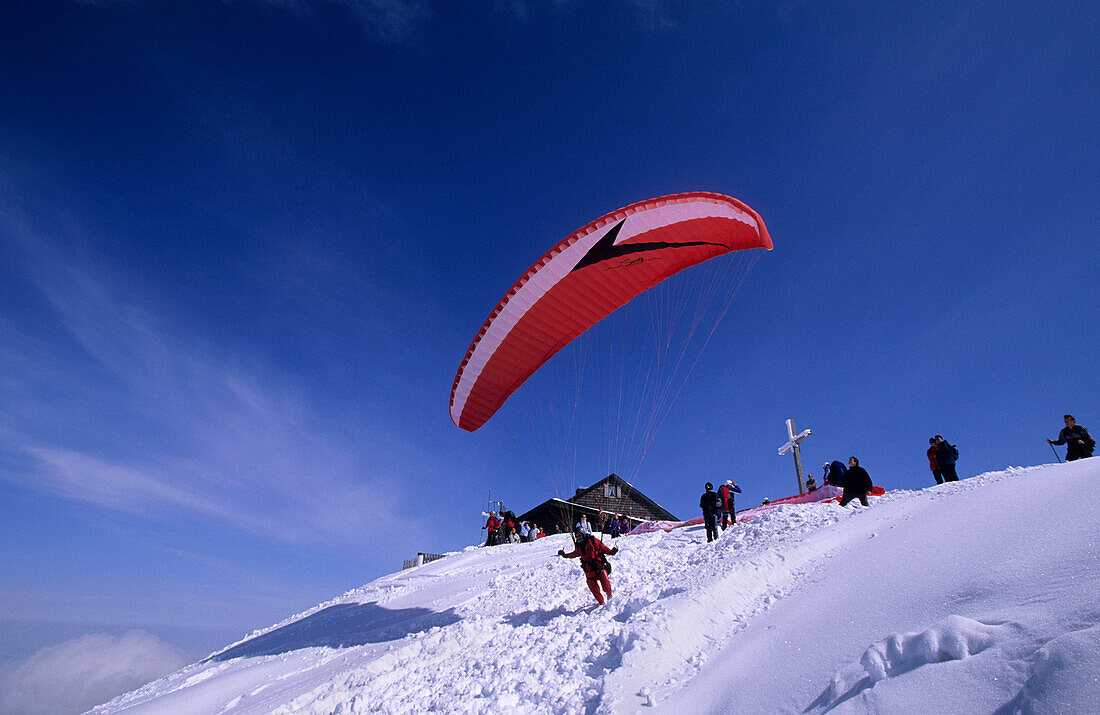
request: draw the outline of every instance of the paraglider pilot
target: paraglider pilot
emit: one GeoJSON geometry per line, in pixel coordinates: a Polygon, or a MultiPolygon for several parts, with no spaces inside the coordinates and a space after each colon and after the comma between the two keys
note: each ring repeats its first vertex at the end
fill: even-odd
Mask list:
{"type": "Polygon", "coordinates": [[[609,548],[598,538],[586,533],[580,529],[578,524],[574,529],[575,549],[567,554],[563,549],[557,552],[559,556],[569,559],[579,557],[590,590],[598,603],[602,605],[606,602],[600,587],[606,593],[607,599],[611,599],[612,591],[608,576],[611,568],[606,558],[607,554],[614,555],[619,551],[618,547],[609,548]]]}

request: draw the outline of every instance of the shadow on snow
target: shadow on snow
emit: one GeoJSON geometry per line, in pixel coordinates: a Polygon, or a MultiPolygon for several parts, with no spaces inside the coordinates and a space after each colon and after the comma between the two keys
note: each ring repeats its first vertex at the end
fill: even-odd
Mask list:
{"type": "Polygon", "coordinates": [[[449,625],[462,619],[451,609],[440,613],[424,608],[388,609],[371,602],[363,604],[353,603],[334,605],[285,626],[253,638],[212,656],[206,660],[223,661],[239,657],[251,657],[283,654],[299,649],[313,647],[343,648],[396,640],[437,627],[449,625]]]}

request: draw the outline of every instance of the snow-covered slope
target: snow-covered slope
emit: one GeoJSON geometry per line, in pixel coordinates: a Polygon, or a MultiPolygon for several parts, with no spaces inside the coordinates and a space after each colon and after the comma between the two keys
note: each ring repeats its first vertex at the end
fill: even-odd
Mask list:
{"type": "Polygon", "coordinates": [[[654,709],[672,712],[1096,712],[1100,698],[1100,501],[1094,486],[1100,478],[1100,458],[1070,464],[1008,470],[914,492],[890,492],[867,508],[814,504],[779,507],[729,529],[711,545],[698,527],[622,538],[611,578],[616,594],[607,606],[594,608],[577,563],[555,557],[568,535],[489,549],[471,548],[431,564],[385,577],[246,639],[206,662],[195,664],[99,708],[96,712],[630,712],[654,709]]]}

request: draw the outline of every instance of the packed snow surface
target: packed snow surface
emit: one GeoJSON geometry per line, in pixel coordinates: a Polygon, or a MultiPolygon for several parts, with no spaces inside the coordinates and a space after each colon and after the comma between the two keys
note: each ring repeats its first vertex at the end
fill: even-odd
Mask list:
{"type": "Polygon", "coordinates": [[[917,491],[896,491],[871,500],[871,507],[799,504],[767,509],[723,532],[719,540],[709,545],[700,526],[620,538],[611,576],[615,597],[605,606],[595,606],[576,561],[559,559],[554,552],[572,545],[564,534],[527,544],[467,549],[435,562],[384,577],[250,637],[215,655],[98,708],[95,712],[418,713],[428,711],[493,713],[752,712],[908,712],[1087,713],[1100,708],[1100,496],[1100,458],[1059,465],[1011,469],[917,491]]]}

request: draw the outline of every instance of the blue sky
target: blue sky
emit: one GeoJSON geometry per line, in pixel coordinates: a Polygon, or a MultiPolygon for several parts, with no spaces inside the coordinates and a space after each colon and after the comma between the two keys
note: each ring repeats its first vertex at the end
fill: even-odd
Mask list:
{"type": "MultiPolygon", "coordinates": [[[[961,447],[960,475],[1054,458],[1045,442],[1069,410],[1086,426],[1100,424],[1095,363],[1100,266],[1094,245],[1100,183],[1097,125],[1100,15],[1092,3],[665,3],[658,0],[446,3],[428,0],[132,2],[9,2],[0,11],[0,597],[2,652],[25,653],[81,633],[140,627],[193,652],[207,650],[394,569],[417,551],[447,551],[474,542],[489,489],[519,510],[618,470],[678,516],[693,516],[702,481],[735,478],[751,503],[793,489],[791,460],[777,456],[787,416],[815,431],[803,448],[808,466],[853,453],[887,489],[931,484],[923,449],[940,432],[961,447]],[[737,196],[762,214],[777,247],[757,261],[641,461],[618,465],[579,449],[568,467],[552,467],[537,448],[557,413],[522,414],[570,390],[559,364],[476,434],[454,428],[446,410],[451,381],[470,340],[504,291],[545,249],[593,218],[632,201],[692,189],[737,196]]],[[[591,354],[635,332],[639,307],[615,327],[591,337],[591,354]]],[[[579,442],[606,443],[615,426],[592,425],[579,442]]]]}

